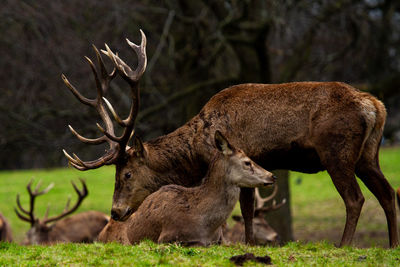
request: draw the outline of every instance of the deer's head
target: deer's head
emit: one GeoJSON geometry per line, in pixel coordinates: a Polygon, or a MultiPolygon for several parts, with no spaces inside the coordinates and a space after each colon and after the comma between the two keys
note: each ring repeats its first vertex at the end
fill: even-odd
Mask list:
{"type": "Polygon", "coordinates": [[[44,218],[40,219],[34,215],[34,209],[35,201],[36,197],[44,194],[48,192],[54,185],[53,183],[49,185],[45,190],[39,191],[41,183],[39,182],[33,191],[31,187],[34,180],[32,180],[28,183],[27,188],[30,198],[30,206],[29,210],[23,208],[20,202],[20,198],[18,193],[16,200],[18,209],[15,207],[15,211],[18,217],[22,220],[30,223],[31,227],[27,233],[23,244],[37,244],[46,243],[49,237],[49,233],[54,225],[48,225],[51,223],[59,220],[69,215],[78,209],[84,198],[88,195],[88,191],[85,183],[81,178],[80,180],[83,186],[83,190],[79,190],[75,184],[71,181],[72,184],[75,190],[78,195],[78,199],[74,206],[70,208],[70,200],[69,198],[63,212],[59,215],[49,218],[48,217],[49,208],[47,208],[44,218]]]}
{"type": "Polygon", "coordinates": [[[240,149],[234,148],[222,134],[218,129],[215,133],[215,144],[217,148],[223,155],[228,169],[224,170],[226,173],[225,177],[232,183],[240,187],[255,187],[271,185],[275,182],[276,178],[272,173],[266,170],[257,164],[253,161],[240,149]]]}

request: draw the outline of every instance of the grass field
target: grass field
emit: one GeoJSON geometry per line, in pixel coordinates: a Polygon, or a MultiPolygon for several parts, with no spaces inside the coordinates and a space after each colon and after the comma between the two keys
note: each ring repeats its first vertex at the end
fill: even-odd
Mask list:
{"type": "MultiPolygon", "coordinates": [[[[392,266],[400,264],[400,249],[388,250],[379,247],[387,247],[388,240],[385,216],[377,201],[360,181],[360,185],[366,199],[356,233],[354,243],[355,247],[378,247],[366,249],[352,248],[337,249],[332,244],[340,240],[345,218],[345,210],[341,199],[326,173],[307,175],[299,173],[291,173],[290,181],[292,202],[293,226],[295,237],[298,241],[279,248],[250,247],[241,245],[237,246],[217,246],[206,248],[184,248],[174,245],[155,245],[147,241],[137,246],[122,246],[115,244],[103,245],[99,244],[89,245],[59,245],[51,247],[34,246],[28,247],[6,244],[0,244],[0,265],[49,265],[62,264],[71,265],[79,263],[90,265],[104,264],[149,266],[157,264],[164,265],[174,265],[229,266],[229,256],[250,252],[260,256],[267,254],[271,256],[273,263],[280,266],[288,264],[301,265],[354,266],[361,265],[378,266],[392,266]]],[[[50,215],[61,213],[70,194],[73,202],[76,197],[70,182],[81,177],[86,180],[89,190],[89,195],[78,211],[95,209],[109,214],[114,184],[114,167],[103,167],[97,170],[82,172],[70,168],[60,169],[16,171],[0,171],[0,210],[8,219],[12,226],[15,241],[20,242],[30,225],[19,220],[13,211],[17,192],[21,195],[22,205],[27,206],[29,202],[25,186],[31,178],[35,178],[35,183],[41,179],[44,187],[55,181],[55,187],[46,195],[37,197],[35,215],[42,218],[48,203],[51,203],[50,215]]],[[[380,156],[381,168],[394,189],[400,186],[400,148],[382,148],[380,156]]]]}

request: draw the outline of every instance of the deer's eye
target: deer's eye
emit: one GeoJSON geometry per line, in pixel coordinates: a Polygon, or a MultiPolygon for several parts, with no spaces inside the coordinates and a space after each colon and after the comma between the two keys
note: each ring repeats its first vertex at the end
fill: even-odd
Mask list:
{"type": "Polygon", "coordinates": [[[247,166],[251,166],[251,162],[250,161],[246,161],[243,163],[247,166]]]}
{"type": "Polygon", "coordinates": [[[129,179],[130,177],[131,179],[131,174],[132,173],[129,172],[125,173],[125,178],[129,179]]]}

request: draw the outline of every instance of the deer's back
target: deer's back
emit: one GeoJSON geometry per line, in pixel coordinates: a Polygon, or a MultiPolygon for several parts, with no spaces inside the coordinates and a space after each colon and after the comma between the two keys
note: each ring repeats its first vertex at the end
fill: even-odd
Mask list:
{"type": "Polygon", "coordinates": [[[129,218],[129,222],[127,227],[128,237],[131,243],[135,243],[145,239],[149,239],[157,242],[162,232],[168,229],[178,229],[185,232],[185,228],[190,228],[191,233],[194,224],[199,222],[200,212],[195,207],[196,203],[195,192],[196,192],[195,188],[188,188],[177,185],[167,185],[162,187],[157,191],[148,196],[133,215],[129,218]]]}
{"type": "Polygon", "coordinates": [[[96,211],[86,211],[68,217],[55,223],[53,226],[51,234],[49,238],[49,242],[93,242],[109,220],[108,216],[103,213],[96,211]]]}
{"type": "Polygon", "coordinates": [[[211,135],[217,130],[221,130],[235,147],[241,147],[247,155],[254,159],[264,167],[271,170],[279,168],[297,170],[305,172],[316,172],[324,169],[317,154],[316,149],[317,135],[315,129],[330,131],[337,128],[339,132],[363,131],[364,129],[356,128],[365,124],[368,117],[365,106],[371,107],[375,112],[385,112],[378,108],[380,102],[370,95],[362,92],[344,83],[332,82],[296,82],[298,83],[274,84],[245,84],[233,86],[222,91],[210,99],[197,116],[188,122],[186,126],[192,129],[196,136],[194,141],[200,154],[207,155],[213,150],[211,135]]]}

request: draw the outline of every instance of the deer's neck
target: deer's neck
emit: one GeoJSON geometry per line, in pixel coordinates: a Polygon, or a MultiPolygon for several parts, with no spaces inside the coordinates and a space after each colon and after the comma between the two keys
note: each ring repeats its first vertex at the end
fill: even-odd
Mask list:
{"type": "Polygon", "coordinates": [[[223,159],[222,160],[223,155],[219,154],[210,164],[208,173],[204,179],[203,184],[196,188],[197,189],[200,201],[199,205],[199,209],[204,216],[205,223],[209,226],[211,231],[213,232],[227,220],[239,198],[240,193],[240,189],[237,185],[231,184],[227,178],[229,174],[229,167],[227,162],[223,159]]]}
{"type": "Polygon", "coordinates": [[[168,135],[162,136],[145,143],[148,153],[148,157],[147,164],[151,169],[160,174],[158,182],[160,186],[168,184],[175,184],[190,187],[195,186],[200,184],[202,179],[207,172],[208,162],[198,153],[194,144],[195,133],[191,127],[184,125],[168,135]]]}

